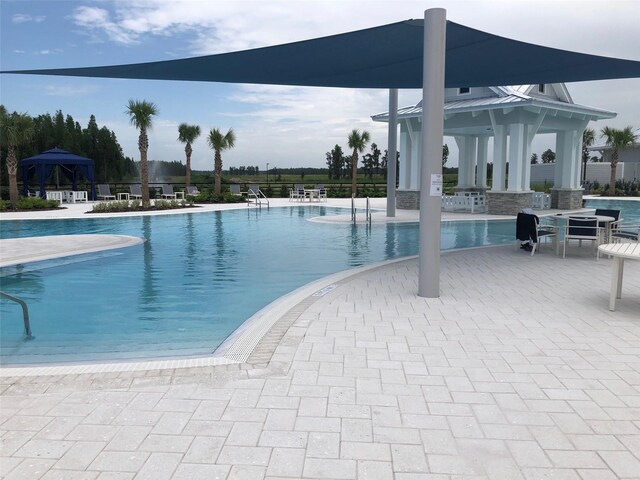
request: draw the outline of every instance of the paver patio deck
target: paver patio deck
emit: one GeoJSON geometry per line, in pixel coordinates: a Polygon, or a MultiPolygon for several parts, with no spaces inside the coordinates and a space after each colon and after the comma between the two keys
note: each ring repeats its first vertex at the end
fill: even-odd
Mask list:
{"type": "Polygon", "coordinates": [[[86,374],[1,378],[0,433],[3,479],[271,479],[298,478],[431,480],[496,479],[640,479],[640,269],[629,266],[617,311],[608,311],[610,260],[574,255],[563,260],[544,250],[533,257],[510,246],[443,253],[441,264],[441,298],[428,299],[417,297],[417,260],[404,260],[356,275],[306,306],[280,338],[266,337],[246,364],[209,367],[86,374]]]}

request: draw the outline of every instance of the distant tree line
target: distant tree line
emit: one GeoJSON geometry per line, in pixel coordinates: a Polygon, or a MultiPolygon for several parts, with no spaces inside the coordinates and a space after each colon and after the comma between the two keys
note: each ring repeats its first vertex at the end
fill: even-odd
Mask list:
{"type": "Polygon", "coordinates": [[[230,167],[228,171],[229,175],[236,175],[240,176],[249,175],[259,175],[260,171],[258,166],[242,166],[238,167],[230,167]]]}
{"type": "MultiPolygon", "coordinates": [[[[91,115],[85,128],[70,115],[65,115],[59,109],[53,117],[48,113],[33,117],[29,117],[31,130],[30,140],[16,146],[16,156],[18,160],[36,155],[52,148],[60,148],[75,154],[93,159],[96,179],[100,182],[119,180],[125,177],[138,175],[136,163],[130,157],[125,157],[114,132],[103,126],[99,126],[94,115],[91,115]]],[[[2,173],[3,183],[6,183],[6,167],[7,147],[6,142],[1,142],[2,173]]]]}

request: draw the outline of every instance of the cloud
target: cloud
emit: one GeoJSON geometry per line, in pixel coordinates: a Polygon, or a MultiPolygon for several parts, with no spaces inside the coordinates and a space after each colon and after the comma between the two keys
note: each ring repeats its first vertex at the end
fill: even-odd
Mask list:
{"type": "Polygon", "coordinates": [[[16,24],[18,24],[32,22],[40,23],[44,21],[46,17],[44,16],[34,16],[36,17],[26,14],[14,14],[12,17],[12,22],[16,24]]]}
{"type": "Polygon", "coordinates": [[[60,54],[64,51],[61,49],[44,49],[37,51],[36,54],[41,55],[55,55],[60,54]]]}
{"type": "Polygon", "coordinates": [[[72,15],[72,19],[77,26],[85,28],[91,33],[98,31],[103,31],[111,41],[121,44],[130,45],[139,43],[138,34],[134,32],[129,31],[116,21],[112,21],[108,10],[96,7],[81,6],[75,9],[72,15]]]}
{"type": "Polygon", "coordinates": [[[98,89],[95,87],[88,85],[48,85],[44,87],[44,92],[47,96],[68,97],[73,98],[80,97],[95,93],[98,89]]]}

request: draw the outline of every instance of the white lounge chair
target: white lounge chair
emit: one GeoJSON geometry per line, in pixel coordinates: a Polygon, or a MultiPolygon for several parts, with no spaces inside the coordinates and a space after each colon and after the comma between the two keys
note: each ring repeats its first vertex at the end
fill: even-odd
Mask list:
{"type": "Polygon", "coordinates": [[[168,184],[163,184],[162,187],[162,191],[161,198],[166,199],[178,199],[178,195],[181,199],[184,199],[184,193],[182,192],[174,192],[172,185],[168,184]]]}
{"type": "Polygon", "coordinates": [[[322,184],[316,184],[314,188],[317,190],[318,190],[318,199],[320,200],[324,199],[326,202],[327,198],[327,193],[324,185],[322,184]]]}
{"type": "Polygon", "coordinates": [[[200,195],[200,191],[198,190],[197,186],[186,186],[185,189],[185,194],[188,196],[196,196],[200,195]]]}
{"type": "Polygon", "coordinates": [[[130,185],[130,199],[142,199],[141,185],[140,184],[130,185]]]}
{"type": "Polygon", "coordinates": [[[97,191],[97,196],[98,200],[114,200],[116,199],[115,195],[111,195],[110,188],[108,184],[98,184],[97,187],[98,193],[97,191]]]}
{"type": "Polygon", "coordinates": [[[247,192],[242,192],[239,184],[231,184],[230,187],[230,192],[231,194],[240,196],[242,195],[246,195],[247,192]]]}

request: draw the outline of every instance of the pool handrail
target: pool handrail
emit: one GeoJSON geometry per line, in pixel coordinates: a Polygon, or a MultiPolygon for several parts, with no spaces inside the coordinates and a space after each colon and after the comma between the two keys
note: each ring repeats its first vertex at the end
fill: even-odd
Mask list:
{"type": "Polygon", "coordinates": [[[25,330],[25,340],[30,340],[36,338],[33,337],[30,325],[28,309],[26,302],[19,298],[11,295],[4,292],[0,291],[0,297],[6,298],[19,304],[22,308],[23,314],[23,318],[25,330]]]}

